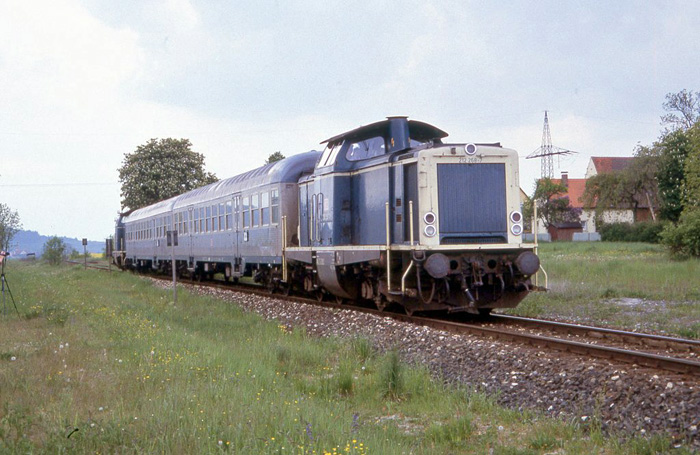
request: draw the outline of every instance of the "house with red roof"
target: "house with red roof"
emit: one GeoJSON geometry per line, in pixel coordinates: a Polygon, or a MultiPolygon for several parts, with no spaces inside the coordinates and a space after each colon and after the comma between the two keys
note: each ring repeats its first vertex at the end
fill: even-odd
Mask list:
{"type": "MultiPolygon", "coordinates": [[[[596,233],[595,205],[586,211],[583,206],[583,197],[587,179],[599,174],[619,172],[629,167],[635,158],[631,157],[591,157],[586,171],[585,178],[581,179],[568,178],[568,172],[562,172],[561,179],[552,179],[553,183],[561,184],[567,188],[567,192],[558,196],[569,198],[570,207],[579,208],[583,211],[580,217],[581,223],[563,223],[550,227],[549,230],[552,240],[571,240],[575,232],[596,233]]],[[[622,222],[633,223],[637,221],[646,221],[652,219],[652,212],[649,199],[639,196],[636,207],[618,207],[605,210],[602,214],[602,219],[604,223],[622,222]]],[[[540,223],[540,231],[543,232],[544,228],[540,223]]]]}

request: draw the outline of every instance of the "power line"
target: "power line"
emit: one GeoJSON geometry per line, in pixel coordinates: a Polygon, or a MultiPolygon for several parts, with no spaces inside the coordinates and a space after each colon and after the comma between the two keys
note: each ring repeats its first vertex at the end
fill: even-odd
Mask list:
{"type": "Polygon", "coordinates": [[[80,182],[78,183],[43,183],[21,184],[0,184],[0,187],[59,187],[82,186],[105,186],[120,185],[116,182],[80,182]]]}

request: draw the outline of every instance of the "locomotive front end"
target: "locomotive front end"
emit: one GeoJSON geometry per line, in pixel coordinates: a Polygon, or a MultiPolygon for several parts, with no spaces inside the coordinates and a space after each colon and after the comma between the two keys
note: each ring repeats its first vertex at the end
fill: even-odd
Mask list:
{"type": "Polygon", "coordinates": [[[539,260],[534,251],[534,245],[524,243],[522,239],[523,223],[518,175],[518,157],[515,151],[503,148],[498,144],[437,144],[419,151],[415,164],[406,164],[405,192],[411,198],[413,225],[419,227],[416,238],[411,240],[410,259],[404,253],[405,262],[416,267],[415,281],[410,283],[415,290],[415,299],[407,304],[421,310],[445,308],[449,310],[487,313],[493,308],[516,306],[532,288],[531,278],[540,268],[539,260]]]}

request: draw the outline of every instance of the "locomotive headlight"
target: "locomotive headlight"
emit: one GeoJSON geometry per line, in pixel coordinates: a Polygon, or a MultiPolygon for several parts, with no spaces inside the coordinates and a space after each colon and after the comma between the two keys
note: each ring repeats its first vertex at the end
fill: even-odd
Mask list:
{"type": "Polygon", "coordinates": [[[522,225],[518,224],[515,224],[511,226],[511,231],[513,235],[517,235],[516,236],[521,234],[523,230],[522,225]]]}
{"type": "Polygon", "coordinates": [[[514,223],[520,223],[522,220],[522,215],[518,210],[511,212],[510,216],[510,220],[514,223]]]}
{"type": "Polygon", "coordinates": [[[428,237],[434,237],[436,233],[436,229],[434,225],[429,225],[424,228],[424,234],[428,237]]]}
{"type": "Polygon", "coordinates": [[[466,154],[470,155],[474,155],[476,153],[477,149],[476,145],[471,143],[466,145],[465,146],[465,150],[466,154]]]}
{"type": "Polygon", "coordinates": [[[435,223],[436,219],[436,215],[432,212],[427,212],[424,216],[424,222],[429,225],[431,225],[435,223]]]}

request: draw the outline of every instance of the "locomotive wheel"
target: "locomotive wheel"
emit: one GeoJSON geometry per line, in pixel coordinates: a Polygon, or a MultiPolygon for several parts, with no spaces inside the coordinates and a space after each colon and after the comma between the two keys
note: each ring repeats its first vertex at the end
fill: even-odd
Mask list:
{"type": "Polygon", "coordinates": [[[388,303],[384,297],[380,295],[376,299],[375,297],[375,302],[376,306],[379,311],[384,311],[388,303]]]}

